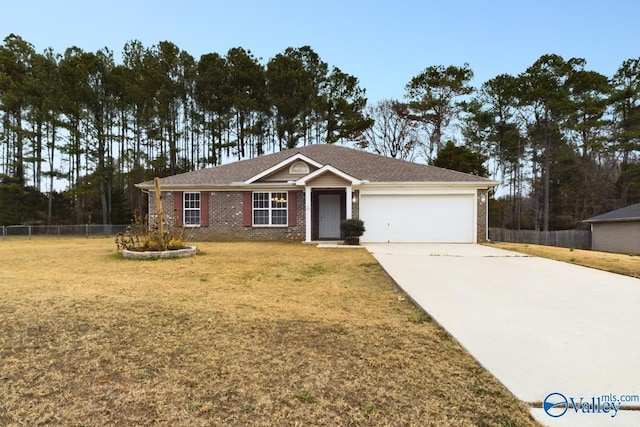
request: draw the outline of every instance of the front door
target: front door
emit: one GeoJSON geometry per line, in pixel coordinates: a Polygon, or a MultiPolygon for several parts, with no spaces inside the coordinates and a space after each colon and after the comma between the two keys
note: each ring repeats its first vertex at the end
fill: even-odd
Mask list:
{"type": "Polygon", "coordinates": [[[340,206],[341,196],[338,194],[321,194],[318,196],[319,220],[319,226],[318,235],[319,239],[340,239],[340,223],[341,211],[340,206]]]}

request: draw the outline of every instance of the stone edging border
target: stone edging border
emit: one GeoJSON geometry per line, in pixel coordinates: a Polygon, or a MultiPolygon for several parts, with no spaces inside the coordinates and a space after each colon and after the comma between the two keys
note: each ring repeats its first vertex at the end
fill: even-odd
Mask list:
{"type": "Polygon", "coordinates": [[[139,252],[123,249],[122,252],[123,257],[127,259],[158,259],[177,258],[188,257],[194,255],[197,251],[197,246],[186,246],[185,248],[176,250],[158,251],[149,251],[139,252]]]}

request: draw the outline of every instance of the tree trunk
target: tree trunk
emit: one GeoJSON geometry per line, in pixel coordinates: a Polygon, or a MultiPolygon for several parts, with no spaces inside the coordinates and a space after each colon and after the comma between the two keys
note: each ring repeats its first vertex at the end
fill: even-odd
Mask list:
{"type": "Polygon", "coordinates": [[[102,218],[102,224],[110,224],[108,208],[107,194],[105,182],[103,177],[100,183],[99,189],[100,195],[101,204],[102,218]]]}
{"type": "Polygon", "coordinates": [[[548,124],[545,124],[545,142],[544,175],[544,180],[543,223],[543,231],[549,231],[550,193],[550,165],[551,147],[549,135],[548,130],[548,124]]]}
{"type": "Polygon", "coordinates": [[[53,123],[51,133],[51,141],[48,145],[49,175],[49,185],[48,206],[47,221],[47,225],[52,225],[53,205],[53,199],[54,173],[55,150],[56,140],[56,128],[55,123],[53,123]]]}
{"type": "Polygon", "coordinates": [[[20,185],[25,185],[24,160],[24,143],[23,136],[21,111],[18,109],[15,119],[16,119],[16,152],[15,175],[17,180],[20,185]]]}
{"type": "Polygon", "coordinates": [[[38,119],[37,126],[36,136],[35,159],[35,169],[34,174],[35,186],[39,193],[41,190],[42,164],[42,121],[38,119]]]}

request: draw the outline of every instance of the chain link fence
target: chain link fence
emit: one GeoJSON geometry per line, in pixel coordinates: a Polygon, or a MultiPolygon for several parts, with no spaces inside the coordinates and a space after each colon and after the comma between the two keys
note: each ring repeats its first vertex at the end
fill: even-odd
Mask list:
{"type": "Polygon", "coordinates": [[[85,237],[85,238],[96,237],[106,237],[115,236],[117,233],[126,231],[128,225],[107,225],[85,224],[83,225],[54,225],[50,226],[30,225],[13,225],[0,227],[2,232],[1,237],[1,241],[16,240],[29,240],[37,238],[51,238],[55,239],[85,237]]]}

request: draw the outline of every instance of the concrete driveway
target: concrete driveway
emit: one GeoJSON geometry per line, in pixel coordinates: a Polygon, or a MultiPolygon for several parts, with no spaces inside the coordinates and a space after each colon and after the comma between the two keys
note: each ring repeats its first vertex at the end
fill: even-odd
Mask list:
{"type": "MultiPolygon", "coordinates": [[[[478,245],[453,244],[366,244],[367,248],[402,289],[419,305],[460,342],[471,354],[518,398],[539,407],[550,393],[560,393],[549,398],[547,403],[554,403],[563,396],[576,402],[591,403],[593,398],[616,397],[618,407],[620,398],[640,396],[640,280],[587,268],[478,245]]],[[[607,425],[610,420],[617,425],[640,425],[640,412],[621,409],[612,417],[615,409],[600,405],[601,413],[586,413],[590,406],[578,405],[579,411],[569,408],[564,416],[550,417],[542,408],[531,410],[535,417],[547,425],[607,425]]],[[[640,407],[640,401],[622,403],[626,406],[640,407]]],[[[562,409],[557,407],[548,411],[555,415],[562,409]]]]}

